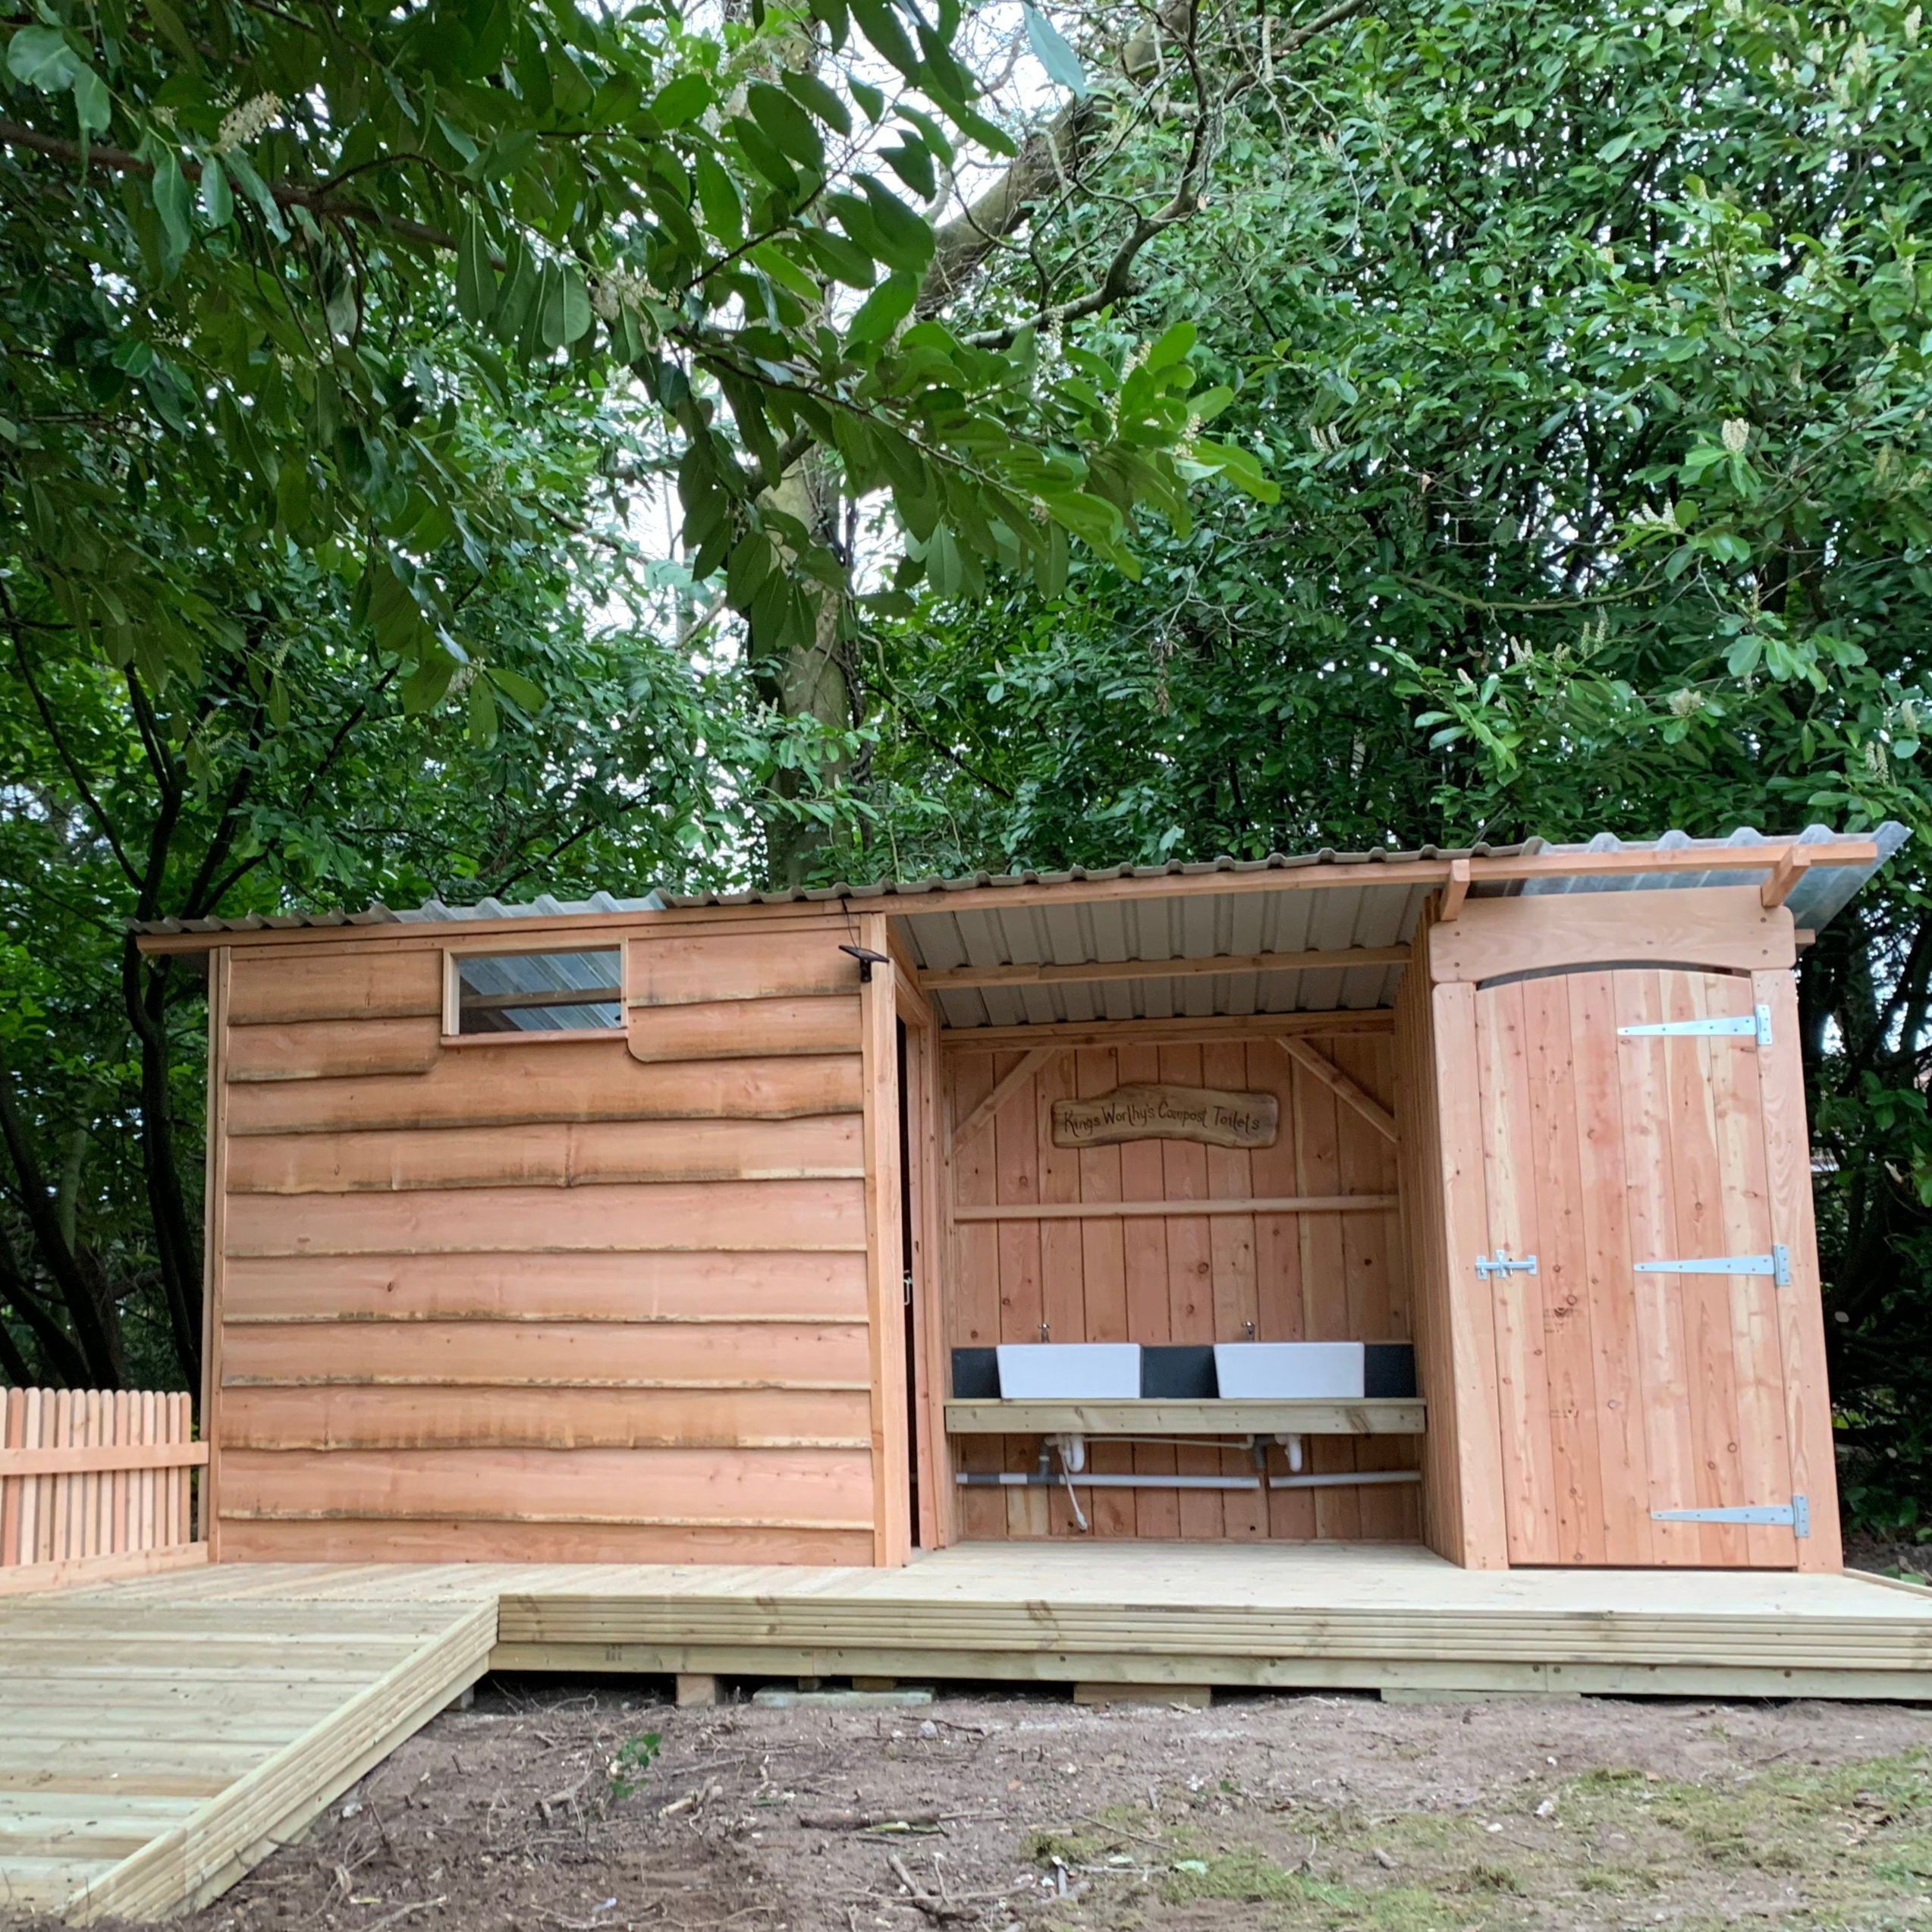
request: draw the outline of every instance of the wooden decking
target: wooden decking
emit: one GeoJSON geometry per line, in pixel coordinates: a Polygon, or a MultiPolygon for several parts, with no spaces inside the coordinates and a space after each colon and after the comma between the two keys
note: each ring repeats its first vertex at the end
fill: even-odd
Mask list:
{"type": "Polygon", "coordinates": [[[897,1570],[805,1567],[230,1564],[92,1589],[0,1601],[0,1904],[61,1912],[71,1921],[159,1916],[218,1894],[441,1707],[485,1669],[1155,1681],[1255,1686],[1932,1698],[1932,1594],[1854,1575],[1584,1570],[1462,1571],[1409,1545],[966,1544],[897,1570]]]}
{"type": "Polygon", "coordinates": [[[234,1575],[203,1570],[108,1588],[8,1599],[0,1605],[0,1905],[59,1912],[78,1924],[105,1916],[154,1918],[218,1894],[482,1674],[495,1633],[495,1603],[488,1594],[368,1602],[266,1590],[209,1588],[234,1575]]]}

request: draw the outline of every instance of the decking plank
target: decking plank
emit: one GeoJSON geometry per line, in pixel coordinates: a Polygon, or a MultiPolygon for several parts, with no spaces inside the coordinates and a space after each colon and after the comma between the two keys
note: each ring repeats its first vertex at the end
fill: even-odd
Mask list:
{"type": "Polygon", "coordinates": [[[1412,1544],[1062,1543],[961,1545],[895,1569],[759,1564],[242,1565],[0,1603],[0,1902],[64,1911],[70,1921],[162,1915],[213,1896],[422,1724],[484,1668],[838,1674],[1217,1682],[1265,1688],[1419,1688],[1932,1698],[1932,1596],[1847,1574],[1635,1570],[1465,1571],[1412,1544]]]}

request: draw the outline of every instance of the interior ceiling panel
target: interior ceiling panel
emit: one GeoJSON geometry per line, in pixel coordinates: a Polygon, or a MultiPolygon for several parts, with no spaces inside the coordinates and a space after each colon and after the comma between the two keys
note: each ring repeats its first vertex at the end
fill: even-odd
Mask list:
{"type": "MultiPolygon", "coordinates": [[[[1409,941],[1434,886],[1400,881],[1367,885],[977,909],[917,911],[897,921],[922,969],[1025,965],[1076,966],[1101,963],[1243,959],[1261,954],[1387,947],[1409,941]]],[[[1273,970],[933,989],[942,1020],[949,1027],[1002,1026],[1129,1018],[1190,1018],[1391,1006],[1402,967],[1385,964],[1273,970]]]]}

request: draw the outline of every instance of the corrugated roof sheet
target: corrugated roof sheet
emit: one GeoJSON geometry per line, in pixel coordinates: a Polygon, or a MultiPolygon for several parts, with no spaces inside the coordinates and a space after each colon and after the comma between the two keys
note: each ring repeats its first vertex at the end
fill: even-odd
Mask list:
{"type": "MultiPolygon", "coordinates": [[[[926,966],[1167,960],[1393,944],[1409,938],[1432,886],[1403,878],[1402,866],[1419,860],[1689,848],[1708,848],[1714,860],[1710,870],[1562,878],[1478,885],[1476,896],[1575,891],[1622,891],[1757,882],[1764,873],[1715,863],[1724,849],[1767,843],[1767,835],[1747,826],[1720,839],[1698,840],[1676,830],[1652,840],[1623,840],[1606,831],[1581,844],[1555,844],[1537,837],[1518,844],[1337,851],[1139,866],[890,881],[779,891],[614,897],[602,891],[583,900],[484,900],[454,907],[435,899],[416,909],[275,914],[145,923],[140,931],[175,934],[628,913],[663,909],[895,899],[926,966]],[[1390,867],[1387,883],[1355,881],[1316,893],[1235,892],[1095,903],[1072,895],[1065,905],[1016,906],[1010,912],[946,913],[944,897],[973,889],[1227,875],[1364,864],[1390,867]]],[[[1280,1011],[1387,1004],[1399,967],[1290,973],[1116,981],[1089,985],[957,990],[939,995],[948,1024],[972,1026],[1072,1019],[1280,1011]]],[[[1819,930],[1908,838],[1906,828],[1889,821],[1871,834],[1880,855],[1873,865],[1824,869],[1801,880],[1788,901],[1799,927],[1819,930]]],[[[1827,843],[1840,835],[1815,824],[1796,836],[1804,843],[1827,843]]]]}
{"type": "MultiPolygon", "coordinates": [[[[1868,867],[1836,866],[1806,873],[1786,901],[1798,928],[1817,931],[1844,908],[1863,885],[1910,837],[1905,826],[1887,820],[1868,834],[1877,847],[1878,859],[1868,867]]],[[[1741,870],[1714,863],[1708,872],[1557,877],[1524,882],[1519,889],[1527,894],[1756,884],[1764,878],[1762,869],[1741,870]]],[[[1584,844],[1549,846],[1544,849],[1557,854],[1641,850],[1708,850],[1714,859],[1726,848],[1759,846],[1770,842],[1766,835],[1747,826],[1722,839],[1698,839],[1674,829],[1654,840],[1623,841],[1609,832],[1599,833],[1584,844]]],[[[1816,823],[1795,835],[1799,843],[1826,843],[1842,835],[1816,823]]]]}
{"type": "Polygon", "coordinates": [[[669,903],[655,889],[642,897],[617,897],[602,891],[583,900],[560,900],[545,894],[529,901],[504,902],[488,897],[472,905],[453,906],[433,898],[416,908],[393,909],[378,903],[360,912],[323,911],[184,920],[169,919],[134,924],[135,931],[160,934],[203,933],[385,925],[401,922],[490,921],[522,916],[555,916],[661,909],[669,903]]]}
{"type": "Polygon", "coordinates": [[[677,908],[812,902],[931,895],[992,887],[1049,886],[1126,879],[1148,880],[1222,874],[1241,875],[1324,865],[1344,865],[1522,855],[1551,850],[1544,840],[1535,838],[1519,844],[1442,847],[1428,844],[1411,850],[1379,847],[1348,853],[1327,848],[1299,856],[1271,853],[1262,859],[1243,861],[1223,856],[1204,862],[1171,861],[1154,867],[1132,865],[994,875],[983,872],[961,877],[883,881],[859,885],[841,883],[822,887],[667,896],[666,903],[677,908]]]}
{"type": "MultiPolygon", "coordinates": [[[[1436,882],[1409,882],[1393,869],[1387,883],[1356,881],[1318,891],[1242,892],[1095,901],[1077,899],[949,913],[943,895],[965,884],[1057,884],[1073,878],[1261,870],[1271,862],[1236,865],[940,881],[912,888],[915,903],[894,909],[922,969],[1239,958],[1265,953],[1389,947],[1411,940],[1436,882]]],[[[1205,1017],[1374,1008],[1393,1005],[1401,966],[1369,965],[931,990],[944,1024],[959,1029],[1135,1018],[1205,1017]]],[[[1579,890],[1623,891],[1761,882],[1764,873],[1714,864],[1711,869],[1490,883],[1475,887],[1476,897],[1579,890]]],[[[1701,847],[1713,853],[1769,842],[1757,831],[1742,828],[1727,838],[1700,840],[1676,831],[1654,840],[1623,842],[1605,833],[1583,844],[1557,846],[1538,840],[1523,846],[1384,855],[1390,859],[1701,847]]],[[[1875,867],[1835,867],[1805,876],[1789,900],[1796,925],[1814,930],[1847,902],[1875,867]]],[[[1883,862],[1906,838],[1905,828],[1888,824],[1874,835],[1883,862]]],[[[1373,855],[1327,853],[1302,862],[1359,863],[1373,855]]],[[[1815,825],[1798,836],[1804,843],[1828,843],[1837,834],[1815,825]]]]}

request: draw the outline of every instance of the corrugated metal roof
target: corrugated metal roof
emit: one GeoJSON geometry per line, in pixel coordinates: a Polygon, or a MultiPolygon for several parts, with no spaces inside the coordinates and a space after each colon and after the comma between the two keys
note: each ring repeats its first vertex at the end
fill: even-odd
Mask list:
{"type": "MultiPolygon", "coordinates": [[[[1817,931],[1845,907],[1862,886],[1909,838],[1908,829],[1896,821],[1886,821],[1868,834],[1877,847],[1877,859],[1868,866],[1836,866],[1807,872],[1786,900],[1797,928],[1817,931]]],[[[1560,876],[1525,881],[1518,888],[1526,895],[1757,884],[1765,876],[1761,868],[1743,871],[1714,863],[1708,872],[1560,876]]],[[[1707,850],[1715,857],[1726,848],[1760,846],[1770,842],[1766,835],[1747,826],[1722,839],[1697,839],[1679,830],[1669,831],[1653,840],[1623,841],[1604,831],[1582,844],[1548,846],[1546,851],[1561,854],[1642,850],[1707,850]]],[[[1795,836],[1798,843],[1827,843],[1842,835],[1814,823],[1795,836]]]]}
{"type": "Polygon", "coordinates": [[[389,925],[400,922],[488,921],[524,916],[547,917],[662,909],[669,902],[655,889],[642,897],[620,898],[602,891],[583,900],[559,900],[545,894],[529,901],[506,902],[488,897],[472,905],[452,906],[434,898],[413,909],[391,909],[379,902],[360,912],[325,911],[183,920],[171,919],[134,924],[135,931],[159,934],[240,932],[264,930],[389,925]]]}
{"type": "Polygon", "coordinates": [[[1513,856],[1551,850],[1540,837],[1518,844],[1493,846],[1483,842],[1469,847],[1372,848],[1354,852],[1339,852],[1330,847],[1298,856],[1271,853],[1262,859],[1244,861],[1223,856],[1202,862],[1171,861],[1157,866],[1123,865],[1094,869],[1077,867],[1063,872],[1026,871],[1010,874],[977,873],[962,877],[881,881],[861,885],[840,883],[823,887],[667,896],[666,903],[677,909],[926,896],[987,887],[1007,887],[1227,875],[1241,875],[1318,866],[1384,863],[1396,865],[1420,860],[1513,856]]]}
{"type": "MultiPolygon", "coordinates": [[[[1403,876],[1404,865],[1418,860],[1707,847],[1711,869],[1480,883],[1475,897],[1572,891],[1626,891],[1759,882],[1764,869],[1723,866],[1724,850],[1767,843],[1765,834],[1743,827],[1723,839],[1698,840],[1676,830],[1650,840],[1622,840],[1605,832],[1582,844],[1554,845],[1538,838],[1517,845],[1271,855],[1264,859],[898,881],[767,892],[558,899],[451,906],[435,900],[417,909],[153,922],[143,931],[177,933],[627,913],[662,909],[888,900],[924,969],[1167,961],[1398,945],[1409,940],[1437,881],[1403,876]],[[1356,879],[1315,891],[1238,891],[1104,900],[1071,893],[1065,900],[950,911],[945,898],[968,890],[1211,877],[1362,865],[1389,867],[1387,881],[1356,879]]],[[[1200,1017],[1380,1007],[1393,1004],[1400,966],[1364,965],[934,990],[943,1022],[957,1028],[1147,1017],[1200,1017]]],[[[1788,901],[1798,927],[1819,930],[1907,839],[1905,828],[1889,821],[1871,834],[1880,856],[1872,865],[1824,869],[1800,880],[1788,901]]],[[[1797,835],[1802,843],[1827,843],[1839,835],[1815,825],[1797,835]]]]}

